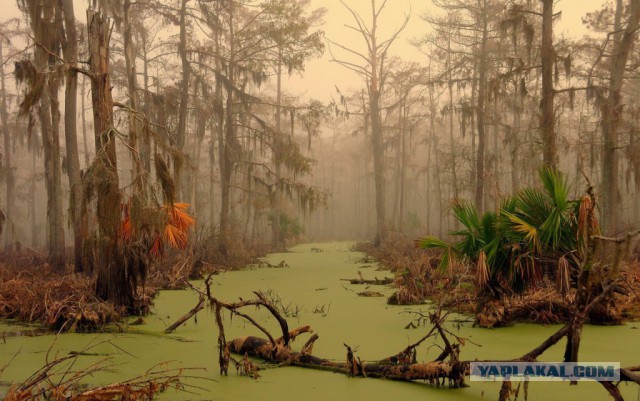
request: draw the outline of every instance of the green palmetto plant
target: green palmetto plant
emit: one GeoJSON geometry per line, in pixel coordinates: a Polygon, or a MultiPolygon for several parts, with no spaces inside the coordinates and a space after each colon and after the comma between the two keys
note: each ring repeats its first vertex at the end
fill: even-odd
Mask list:
{"type": "Polygon", "coordinates": [[[464,228],[450,233],[459,239],[451,244],[432,236],[425,237],[418,242],[421,248],[439,248],[444,251],[440,267],[446,269],[454,259],[468,259],[476,265],[475,286],[478,293],[486,292],[497,295],[505,291],[520,293],[534,285],[542,278],[544,271],[555,274],[559,290],[564,294],[568,288],[570,273],[578,268],[580,263],[577,253],[579,234],[578,216],[581,200],[569,200],[569,186],[565,177],[556,170],[545,167],[539,170],[540,188],[524,188],[504,199],[498,212],[487,212],[480,214],[470,202],[456,201],[451,212],[464,228]]]}

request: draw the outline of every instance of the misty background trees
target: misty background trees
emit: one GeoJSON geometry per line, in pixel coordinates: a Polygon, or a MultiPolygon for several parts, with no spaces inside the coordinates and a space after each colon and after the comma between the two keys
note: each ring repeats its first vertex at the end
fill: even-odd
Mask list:
{"type": "MultiPolygon", "coordinates": [[[[640,19],[640,0],[619,0],[595,5],[582,19],[592,33],[584,38],[558,36],[553,27],[559,16],[551,0],[436,0],[426,9],[416,3],[397,24],[386,20],[392,3],[382,0],[340,3],[350,22],[345,28],[357,39],[324,38],[322,2],[306,0],[124,0],[79,3],[68,0],[17,0],[21,16],[0,23],[0,128],[2,132],[2,206],[5,219],[4,246],[46,249],[53,270],[74,263],[76,271],[104,274],[101,297],[132,305],[131,287],[148,264],[145,254],[159,247],[156,237],[180,246],[183,235],[165,227],[177,211],[166,206],[185,203],[194,219],[189,250],[197,258],[221,261],[269,250],[282,250],[297,240],[373,239],[380,244],[391,232],[411,236],[429,233],[441,236],[459,224],[450,214],[452,200],[469,200],[480,211],[496,210],[505,194],[525,186],[535,186],[541,164],[566,172],[572,184],[581,184],[585,175],[598,187],[603,228],[611,235],[637,226],[640,219],[640,123],[637,30],[640,19]],[[310,99],[287,78],[305,73],[305,65],[325,53],[348,74],[356,72],[350,86],[336,86],[331,99],[310,99]],[[408,35],[404,29],[409,20],[421,27],[422,35],[408,35]],[[135,238],[123,241],[124,221],[131,221],[135,238]],[[394,52],[399,43],[411,41],[411,54],[394,52]]],[[[332,76],[325,76],[322,84],[334,88],[332,76]]]]}

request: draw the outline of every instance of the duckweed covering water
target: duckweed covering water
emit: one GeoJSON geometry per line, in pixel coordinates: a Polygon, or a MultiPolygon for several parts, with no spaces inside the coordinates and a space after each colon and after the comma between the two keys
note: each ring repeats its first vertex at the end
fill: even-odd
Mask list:
{"type": "MultiPolygon", "coordinates": [[[[16,357],[0,378],[0,386],[23,380],[44,364],[48,353],[50,358],[83,349],[87,344],[110,340],[92,349],[91,354],[80,358],[76,368],[110,357],[110,368],[88,379],[89,384],[105,384],[137,376],[158,363],[171,362],[173,367],[202,367],[207,369],[202,375],[216,381],[192,380],[187,382],[203,387],[197,393],[166,393],[161,398],[175,400],[323,400],[377,400],[400,399],[465,400],[498,399],[499,383],[472,383],[469,388],[455,390],[434,388],[421,384],[346,377],[338,374],[290,367],[264,370],[258,380],[237,377],[231,368],[229,377],[218,377],[216,341],[217,335],[212,313],[207,309],[171,335],[162,335],[163,329],[197,304],[197,296],[191,291],[165,291],[155,300],[155,314],[146,318],[146,325],[127,327],[127,334],[76,334],[29,336],[11,336],[25,327],[0,322],[0,333],[7,332],[4,342],[0,337],[0,368],[17,352],[16,357]]],[[[380,359],[396,353],[423,335],[428,328],[404,329],[414,318],[409,311],[427,311],[429,306],[388,306],[385,298],[356,296],[364,287],[341,282],[340,278],[354,278],[361,271],[365,278],[384,277],[385,273],[371,268],[360,269],[362,254],[350,251],[352,243],[338,243],[299,245],[287,253],[270,255],[268,261],[274,265],[285,259],[290,268],[267,268],[228,272],[215,277],[215,297],[229,301],[252,298],[252,290],[274,291],[291,313],[288,319],[291,328],[309,324],[320,337],[314,348],[314,354],[326,358],[345,359],[344,342],[356,348],[362,360],[380,359]]],[[[472,328],[469,322],[453,329],[483,347],[467,344],[463,349],[461,359],[500,359],[518,357],[538,344],[558,328],[522,324],[494,330],[472,328]]],[[[640,323],[614,327],[585,326],[580,356],[583,361],[619,361],[624,366],[640,363],[640,323]]],[[[529,400],[605,400],[610,398],[598,383],[581,383],[577,386],[560,383],[536,383],[529,386],[529,400]]],[[[262,335],[254,327],[237,317],[230,323],[227,316],[227,339],[245,335],[262,335]]],[[[248,310],[274,333],[278,333],[277,325],[264,310],[248,310]]],[[[418,354],[418,360],[432,360],[441,350],[422,346],[418,354]]],[[[631,400],[640,398],[638,387],[622,384],[623,395],[631,400]]],[[[544,354],[544,360],[561,360],[563,343],[544,354]]],[[[375,286],[375,290],[390,296],[392,289],[375,286]]],[[[292,346],[299,349],[307,338],[303,336],[292,346]]]]}

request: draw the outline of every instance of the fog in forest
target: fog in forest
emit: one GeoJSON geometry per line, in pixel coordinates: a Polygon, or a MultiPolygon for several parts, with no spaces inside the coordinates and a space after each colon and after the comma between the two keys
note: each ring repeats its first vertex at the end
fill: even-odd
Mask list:
{"type": "Polygon", "coordinates": [[[619,383],[640,383],[636,326],[640,315],[640,0],[0,0],[0,287],[0,397],[4,400],[149,400],[165,390],[182,390],[178,400],[201,397],[225,399],[340,399],[482,398],[517,399],[521,387],[510,364],[560,360],[530,376],[524,367],[523,398],[529,397],[529,381],[568,381],[560,392],[553,382],[532,384],[541,400],[590,399],[600,384],[615,401],[636,397],[637,388],[619,383]],[[478,362],[486,383],[473,383],[478,362]],[[66,333],[95,333],[82,349],[86,337],[66,333]],[[573,387],[581,379],[600,381],[573,387]],[[308,376],[300,368],[322,370],[308,376]],[[400,380],[422,384],[399,387],[400,380]]]}
{"type": "MultiPolygon", "coordinates": [[[[383,240],[390,235],[416,236],[430,234],[444,238],[459,225],[449,212],[455,202],[470,202],[480,211],[498,210],[504,197],[524,187],[539,185],[538,170],[545,164],[565,173],[577,199],[590,182],[596,188],[603,225],[609,235],[636,228],[640,219],[640,120],[636,2],[491,0],[373,1],[307,0],[205,0],[79,1],[3,0],[4,21],[0,25],[2,166],[0,200],[5,219],[2,240],[7,247],[32,247],[58,263],[86,260],[86,251],[128,224],[153,248],[158,216],[151,212],[173,203],[196,220],[189,228],[189,241],[210,249],[210,256],[283,249],[296,243],[325,240],[383,240]]],[[[187,248],[183,233],[174,233],[168,244],[187,248]]]]}

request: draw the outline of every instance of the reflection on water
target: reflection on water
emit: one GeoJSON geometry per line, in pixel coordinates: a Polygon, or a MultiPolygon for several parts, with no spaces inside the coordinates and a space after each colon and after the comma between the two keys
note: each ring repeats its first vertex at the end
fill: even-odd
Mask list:
{"type": "MultiPolygon", "coordinates": [[[[105,384],[137,376],[158,363],[169,362],[174,366],[206,368],[205,376],[216,381],[191,381],[204,389],[196,393],[164,394],[163,399],[182,400],[294,400],[386,400],[390,399],[493,400],[498,398],[499,383],[474,383],[468,388],[455,390],[434,388],[421,384],[346,377],[339,374],[295,368],[267,369],[258,380],[236,377],[232,367],[229,377],[220,378],[217,367],[216,332],[212,313],[207,308],[172,335],[162,335],[163,329],[196,305],[198,297],[190,291],[164,291],[156,298],[155,315],[147,317],[145,325],[131,326],[126,334],[76,334],[29,336],[15,336],[26,328],[0,323],[0,333],[8,333],[0,343],[0,367],[17,354],[0,379],[0,384],[23,380],[50,358],[80,351],[89,344],[108,340],[81,357],[76,368],[103,360],[110,368],[87,379],[92,384],[105,384]]],[[[268,262],[277,264],[284,260],[291,268],[273,269],[264,268],[230,272],[216,276],[213,290],[218,298],[229,301],[252,298],[252,290],[272,290],[296,314],[288,319],[290,328],[309,324],[320,337],[314,347],[314,354],[326,358],[345,359],[344,342],[358,349],[357,355],[364,360],[380,359],[396,353],[425,334],[426,327],[411,328],[414,315],[408,312],[428,309],[428,305],[408,307],[386,305],[385,298],[356,296],[365,287],[349,285],[339,279],[357,277],[359,270],[366,279],[381,274],[373,269],[358,269],[364,264],[356,262],[362,255],[349,250],[352,243],[299,245],[287,253],[270,255],[268,262]]],[[[519,356],[536,346],[556,330],[557,326],[540,326],[523,324],[492,330],[473,328],[461,318],[462,323],[452,324],[453,330],[483,346],[466,345],[462,351],[462,359],[505,359],[519,356]]],[[[622,366],[640,364],[640,324],[612,327],[587,326],[584,331],[580,356],[583,361],[619,361],[622,366]]],[[[607,400],[609,396],[598,383],[581,383],[577,386],[560,383],[532,383],[529,388],[529,400],[607,400]]],[[[261,332],[237,317],[230,321],[227,316],[227,339],[249,334],[261,336],[261,332]]],[[[278,327],[265,310],[246,310],[276,334],[278,327]]],[[[424,346],[418,352],[418,360],[432,360],[440,352],[439,348],[424,346]]],[[[561,360],[563,343],[547,352],[543,360],[561,360]]],[[[622,386],[623,396],[635,400],[639,395],[637,386],[622,386]]],[[[376,287],[368,288],[389,295],[392,290],[376,287]]],[[[307,337],[303,336],[292,347],[301,347],[307,337]]]]}

